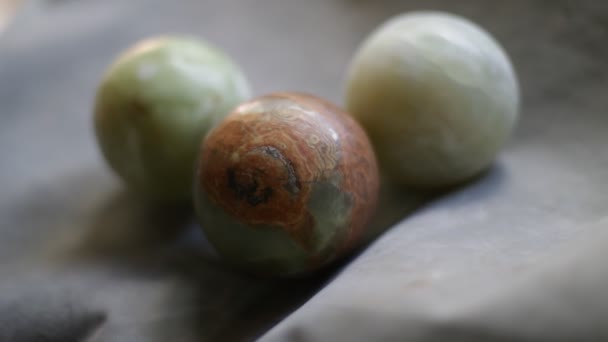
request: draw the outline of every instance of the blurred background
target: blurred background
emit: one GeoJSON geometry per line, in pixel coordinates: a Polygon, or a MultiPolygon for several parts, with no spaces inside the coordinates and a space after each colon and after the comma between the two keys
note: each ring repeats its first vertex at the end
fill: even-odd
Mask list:
{"type": "Polygon", "coordinates": [[[3,31],[5,27],[8,23],[14,14],[20,2],[19,0],[4,0],[4,1],[0,3],[0,31],[3,31]]]}

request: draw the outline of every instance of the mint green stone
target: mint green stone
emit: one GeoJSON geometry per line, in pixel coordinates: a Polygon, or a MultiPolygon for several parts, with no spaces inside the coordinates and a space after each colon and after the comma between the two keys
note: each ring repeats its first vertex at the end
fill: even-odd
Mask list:
{"type": "Polygon", "coordinates": [[[174,37],[158,37],[139,42],[120,56],[108,69],[98,89],[95,106],[95,129],[100,148],[109,165],[125,182],[132,189],[150,199],[164,201],[188,200],[191,195],[194,162],[203,137],[236,106],[250,97],[249,85],[241,70],[223,53],[204,43],[190,38],[174,37]]]}
{"type": "Polygon", "coordinates": [[[414,187],[436,188],[455,185],[470,179],[489,168],[511,135],[519,116],[520,91],[516,75],[508,55],[496,40],[482,28],[465,18],[441,12],[412,12],[395,17],[382,25],[365,40],[353,58],[346,83],[346,107],[367,131],[374,145],[381,167],[395,182],[414,187]]]}

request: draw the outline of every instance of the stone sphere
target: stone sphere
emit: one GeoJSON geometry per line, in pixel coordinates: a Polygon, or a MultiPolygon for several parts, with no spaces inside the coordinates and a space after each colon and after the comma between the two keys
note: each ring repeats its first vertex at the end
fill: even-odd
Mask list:
{"type": "Polygon", "coordinates": [[[518,118],[519,91],[515,73],[506,53],[486,31],[464,18],[440,12],[416,12],[394,17],[378,28],[362,45],[354,57],[350,67],[346,89],[347,109],[366,129],[375,148],[380,166],[394,181],[411,187],[434,188],[456,185],[475,176],[490,166],[512,131],[518,118]]]}
{"type": "Polygon", "coordinates": [[[250,97],[249,86],[241,71],[225,54],[210,46],[194,39],[179,37],[156,37],[139,42],[122,54],[108,69],[98,89],[94,111],[94,121],[98,144],[107,162],[131,189],[149,199],[163,201],[180,201],[191,200],[192,182],[196,157],[201,140],[211,128],[240,103],[250,97]]]}
{"type": "Polygon", "coordinates": [[[379,184],[377,165],[371,145],[365,133],[352,117],[328,102],[314,96],[297,93],[277,93],[257,98],[241,105],[208,135],[202,145],[195,179],[194,202],[201,225],[211,243],[225,260],[237,267],[256,274],[275,276],[294,276],[310,272],[325,265],[356,247],[365,234],[367,225],[375,210],[379,184]]]}

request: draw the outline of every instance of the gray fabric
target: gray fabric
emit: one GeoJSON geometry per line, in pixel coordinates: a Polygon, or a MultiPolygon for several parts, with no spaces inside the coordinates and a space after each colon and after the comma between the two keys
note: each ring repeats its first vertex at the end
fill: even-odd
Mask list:
{"type": "Polygon", "coordinates": [[[403,341],[608,340],[608,269],[604,261],[608,244],[606,209],[608,152],[606,83],[608,76],[608,3],[601,1],[441,1],[285,0],[239,1],[86,0],[29,2],[0,40],[0,341],[210,341],[247,340],[262,336],[262,341],[403,341]],[[341,267],[306,279],[276,281],[250,278],[226,268],[212,253],[187,209],[150,207],[125,192],[100,159],[91,131],[91,109],[96,83],[113,56],[136,40],[157,33],[186,33],[202,37],[226,50],[247,71],[257,95],[277,90],[304,90],[341,103],[344,74],[354,48],[374,27],[391,16],[412,9],[441,9],[468,16],[495,34],[512,57],[521,80],[524,102],[520,127],[495,167],[478,181],[438,197],[385,185],[381,209],[373,228],[374,234],[393,227],[341,267]]]}
{"type": "Polygon", "coordinates": [[[24,289],[22,284],[18,287],[1,287],[2,293],[0,297],[0,341],[21,341],[25,342],[48,341],[81,341],[91,336],[96,327],[105,320],[105,313],[86,307],[87,301],[80,298],[71,298],[72,295],[60,289],[49,289],[49,284],[44,288],[24,289]]]}

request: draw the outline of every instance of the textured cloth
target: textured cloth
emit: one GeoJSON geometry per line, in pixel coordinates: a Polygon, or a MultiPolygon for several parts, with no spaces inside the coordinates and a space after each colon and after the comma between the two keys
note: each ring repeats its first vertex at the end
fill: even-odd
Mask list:
{"type": "Polygon", "coordinates": [[[256,1],[58,0],[43,2],[29,1],[0,39],[0,341],[224,341],[260,339],[266,341],[511,341],[608,340],[608,215],[608,133],[606,82],[608,78],[608,3],[601,1],[487,1],[475,0],[387,1],[339,0],[324,1],[270,0],[256,1]],[[374,233],[387,231],[345,263],[311,278],[293,280],[255,279],[228,269],[214,256],[188,210],[150,207],[128,194],[100,158],[92,132],[92,105],[96,85],[111,59],[136,40],[160,33],[183,33],[206,39],[232,56],[244,68],[257,95],[280,90],[303,90],[342,103],[343,82],[349,59],[362,39],[377,25],[396,14],[415,9],[441,9],[469,17],[493,33],[513,59],[524,93],[520,126],[494,168],[476,182],[439,196],[417,194],[385,185],[381,209],[374,225],[374,233]]]}

